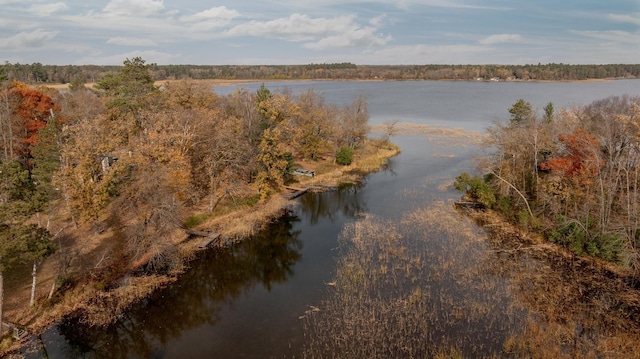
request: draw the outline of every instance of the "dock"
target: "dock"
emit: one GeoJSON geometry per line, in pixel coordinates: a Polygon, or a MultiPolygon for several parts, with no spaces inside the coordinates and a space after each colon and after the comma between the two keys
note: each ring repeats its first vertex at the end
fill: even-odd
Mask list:
{"type": "Polygon", "coordinates": [[[288,200],[291,200],[296,198],[302,195],[308,191],[309,190],[308,186],[307,188],[301,188],[288,186],[284,186],[284,188],[292,192],[284,195],[288,200]]]}
{"type": "Polygon", "coordinates": [[[220,238],[220,234],[219,233],[203,231],[188,229],[184,230],[188,235],[201,237],[198,243],[198,248],[203,249],[208,248],[212,242],[220,238]]]}

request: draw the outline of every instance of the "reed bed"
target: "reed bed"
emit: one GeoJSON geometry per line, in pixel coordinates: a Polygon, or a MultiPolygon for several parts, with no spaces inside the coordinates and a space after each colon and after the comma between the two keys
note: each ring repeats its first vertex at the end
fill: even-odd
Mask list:
{"type": "Polygon", "coordinates": [[[480,228],[467,216],[456,211],[452,203],[443,201],[406,214],[400,222],[388,222],[368,214],[344,229],[340,239],[341,254],[333,282],[327,284],[326,300],[302,315],[305,337],[304,358],[344,358],[504,357],[511,358],[549,357],[564,358],[632,358],[640,356],[640,302],[636,283],[609,271],[591,262],[579,260],[529,238],[514,228],[496,224],[480,228]]]}

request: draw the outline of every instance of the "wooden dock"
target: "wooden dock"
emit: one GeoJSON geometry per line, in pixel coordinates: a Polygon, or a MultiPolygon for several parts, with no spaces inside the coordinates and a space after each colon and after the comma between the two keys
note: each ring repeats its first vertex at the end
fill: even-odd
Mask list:
{"type": "Polygon", "coordinates": [[[219,233],[186,229],[185,231],[188,235],[201,237],[198,243],[198,248],[203,249],[208,248],[212,242],[220,238],[220,234],[219,233]]]}
{"type": "Polygon", "coordinates": [[[308,186],[307,188],[302,188],[287,186],[283,187],[292,192],[284,195],[288,200],[291,200],[296,198],[302,195],[308,191],[309,190],[308,186]]]}

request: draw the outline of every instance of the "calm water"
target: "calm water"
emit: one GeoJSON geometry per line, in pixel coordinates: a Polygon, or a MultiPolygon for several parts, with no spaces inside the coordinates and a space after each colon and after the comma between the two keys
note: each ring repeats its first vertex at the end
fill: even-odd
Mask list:
{"type": "MultiPolygon", "coordinates": [[[[527,83],[505,82],[409,81],[403,82],[339,82],[327,81],[305,82],[269,82],[264,84],[273,92],[287,88],[295,94],[313,88],[315,92],[324,96],[326,102],[341,105],[348,103],[359,93],[367,96],[371,124],[377,124],[397,118],[402,122],[465,128],[469,130],[483,130],[494,121],[507,119],[509,115],[507,111],[519,98],[529,102],[540,111],[548,103],[552,101],[556,110],[566,106],[583,105],[605,97],[617,95],[640,95],[640,80],[623,80],[605,82],[527,83]]],[[[254,83],[235,86],[215,87],[216,92],[223,95],[230,93],[239,87],[252,91],[257,90],[262,83],[254,83]]]]}
{"type": "MultiPolygon", "coordinates": [[[[472,157],[478,154],[476,145],[421,136],[402,136],[392,139],[404,149],[400,155],[392,159],[387,169],[368,176],[362,184],[327,193],[304,195],[289,213],[263,233],[227,250],[203,253],[190,270],[175,284],[151,297],[114,326],[103,331],[67,323],[51,330],[42,337],[49,357],[208,358],[238,358],[299,357],[305,341],[301,316],[313,306],[321,307],[328,294],[326,283],[333,281],[340,255],[338,238],[345,226],[361,219],[364,214],[373,214],[382,220],[397,223],[404,214],[438,201],[459,198],[459,193],[444,185],[462,171],[473,171],[472,157]]],[[[297,93],[311,87],[329,103],[344,104],[360,93],[367,95],[372,124],[391,120],[481,131],[494,121],[508,119],[507,109],[521,97],[540,109],[550,101],[559,109],[564,106],[585,104],[612,95],[640,95],[640,81],[625,80],[612,82],[582,83],[392,82],[318,82],[266,83],[273,92],[286,87],[297,93]]],[[[503,313],[509,295],[504,288],[514,279],[496,276],[496,304],[491,315],[477,322],[467,321],[467,327],[437,327],[438,332],[464,344],[466,337],[481,342],[485,348],[471,353],[482,354],[500,350],[508,333],[485,322],[510,321],[508,327],[519,325],[512,313],[503,313]]],[[[473,289],[456,289],[452,281],[425,283],[435,288],[447,287],[448,295],[474,297],[473,289]]],[[[446,247],[428,246],[435,261],[450,252],[446,247]]],[[[235,86],[215,88],[217,93],[226,94],[235,90],[235,86]]],[[[489,251],[485,243],[473,247],[476,254],[489,251]]],[[[253,92],[261,83],[241,85],[253,92]]],[[[455,266],[472,265],[461,259],[455,266]]],[[[488,291],[477,290],[478,297],[488,291]]]]}

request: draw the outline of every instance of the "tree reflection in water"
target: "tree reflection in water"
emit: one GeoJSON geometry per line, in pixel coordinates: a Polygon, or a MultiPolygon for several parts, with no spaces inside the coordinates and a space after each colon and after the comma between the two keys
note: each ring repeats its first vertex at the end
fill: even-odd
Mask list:
{"type": "Polygon", "coordinates": [[[341,214],[349,218],[354,218],[359,214],[367,211],[366,202],[360,190],[364,188],[366,184],[366,178],[363,178],[361,182],[341,186],[338,190],[321,193],[313,193],[300,197],[301,211],[311,224],[316,224],[322,218],[327,218],[331,220],[336,216],[341,214]]]}
{"type": "Polygon", "coordinates": [[[163,344],[183,334],[186,330],[206,324],[213,325],[218,321],[221,310],[226,303],[231,303],[244,293],[249,291],[259,284],[269,291],[274,284],[286,282],[293,273],[292,268],[301,258],[302,242],[298,239],[299,231],[293,231],[293,223],[299,219],[288,212],[279,220],[271,224],[256,236],[225,250],[203,252],[201,257],[194,261],[191,267],[177,282],[165,289],[159,291],[125,314],[123,318],[113,325],[102,330],[82,325],[78,320],[70,320],[58,326],[61,334],[68,340],[67,353],[61,354],[67,357],[75,357],[120,358],[131,357],[148,358],[160,355],[163,344]]]}

